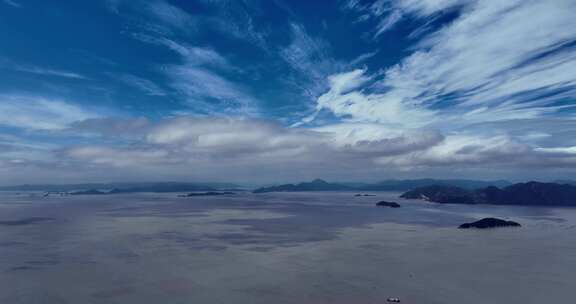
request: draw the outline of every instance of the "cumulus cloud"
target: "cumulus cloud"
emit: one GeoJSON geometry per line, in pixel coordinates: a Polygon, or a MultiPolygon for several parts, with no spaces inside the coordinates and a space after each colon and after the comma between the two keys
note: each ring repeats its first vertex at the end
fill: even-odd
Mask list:
{"type": "Polygon", "coordinates": [[[499,136],[489,137],[465,135],[453,135],[447,137],[439,144],[422,151],[406,154],[399,158],[388,159],[384,158],[379,159],[379,163],[392,163],[396,165],[405,167],[424,166],[461,166],[481,164],[490,165],[503,162],[512,162],[520,155],[526,155],[532,150],[529,146],[515,142],[511,139],[505,136],[499,136]]]}
{"type": "Polygon", "coordinates": [[[168,152],[164,150],[146,149],[142,147],[136,149],[124,148],[122,149],[110,147],[90,146],[83,146],[66,150],[65,155],[75,159],[86,160],[93,164],[119,166],[119,167],[132,166],[140,166],[158,163],[167,163],[174,160],[168,157],[168,152]]]}
{"type": "Polygon", "coordinates": [[[341,166],[344,162],[362,169],[377,167],[406,170],[439,167],[470,167],[518,166],[540,166],[543,162],[549,165],[560,164],[575,164],[571,148],[543,148],[520,142],[506,135],[494,135],[458,134],[444,135],[434,130],[392,128],[377,124],[343,123],[314,128],[287,128],[269,121],[235,118],[210,119],[206,118],[182,117],[164,120],[151,125],[146,123],[139,140],[128,145],[102,146],[79,146],[66,149],[64,155],[74,159],[100,165],[123,166],[148,166],[157,164],[191,166],[200,165],[204,167],[228,165],[243,165],[251,167],[264,165],[280,167],[290,164],[302,165],[341,166]]]}
{"type": "Polygon", "coordinates": [[[337,123],[314,128],[286,127],[272,121],[242,118],[212,118],[187,116],[160,120],[107,118],[91,119],[74,123],[61,132],[83,136],[88,133],[102,138],[92,138],[89,145],[78,143],[65,146],[26,147],[24,142],[17,148],[13,138],[7,137],[0,141],[0,147],[10,148],[0,154],[0,171],[15,167],[42,170],[62,170],[69,173],[96,174],[109,178],[116,175],[134,179],[149,175],[177,178],[194,176],[201,179],[264,181],[283,176],[292,179],[320,177],[325,176],[342,179],[365,179],[387,173],[413,172],[410,174],[424,174],[441,170],[453,170],[453,174],[463,170],[475,170],[482,173],[510,169],[542,168],[568,170],[576,166],[576,154],[573,146],[539,146],[517,140],[505,134],[486,135],[471,133],[442,134],[431,129],[403,129],[375,123],[337,123]],[[50,150],[55,153],[52,158],[48,157],[50,150]]]}
{"type": "Polygon", "coordinates": [[[186,164],[190,164],[205,161],[209,162],[222,160],[239,161],[249,159],[255,162],[276,160],[278,156],[289,157],[296,156],[301,157],[314,146],[322,144],[316,140],[320,137],[301,130],[297,131],[283,128],[276,124],[268,121],[221,118],[190,118],[182,117],[162,121],[147,129],[142,141],[138,144],[125,147],[116,147],[114,151],[123,150],[129,155],[134,154],[134,158],[124,164],[123,159],[112,161],[114,153],[110,147],[103,149],[93,146],[68,149],[65,155],[89,161],[95,160],[99,163],[121,164],[132,165],[134,160],[145,159],[144,165],[149,161],[148,157],[153,157],[156,162],[170,163],[177,161],[186,164]]]}
{"type": "MultiPolygon", "coordinates": [[[[180,117],[159,122],[152,126],[146,125],[145,132],[140,142],[126,146],[109,147],[81,146],[68,149],[65,154],[71,157],[101,164],[106,163],[114,165],[126,164],[131,165],[138,159],[145,160],[141,165],[146,165],[149,161],[171,163],[175,161],[190,164],[201,162],[240,162],[255,165],[261,163],[310,163],[317,162],[326,163],[325,153],[330,153],[334,159],[364,159],[369,162],[375,157],[387,155],[396,155],[428,148],[441,142],[443,138],[439,133],[420,130],[413,130],[400,132],[377,125],[365,125],[341,124],[312,129],[298,128],[287,128],[273,122],[260,120],[235,118],[202,118],[180,117]],[[114,154],[135,155],[124,162],[124,157],[112,161],[114,154]]],[[[94,129],[94,124],[100,123],[110,125],[110,121],[91,120],[89,124],[94,129]]]]}
{"type": "Polygon", "coordinates": [[[403,130],[396,128],[392,128],[379,124],[357,123],[343,123],[314,128],[315,131],[323,133],[329,136],[332,147],[336,150],[341,152],[345,152],[351,155],[355,154],[359,157],[369,157],[396,156],[411,152],[425,150],[439,144],[444,140],[444,136],[437,131],[417,129],[403,130]]]}

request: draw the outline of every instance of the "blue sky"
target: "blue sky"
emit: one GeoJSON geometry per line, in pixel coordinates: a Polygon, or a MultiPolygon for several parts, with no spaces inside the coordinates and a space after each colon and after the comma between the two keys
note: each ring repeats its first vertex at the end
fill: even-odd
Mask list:
{"type": "Polygon", "coordinates": [[[0,183],[141,180],[209,180],[268,183],[321,177],[333,180],[375,180],[391,178],[439,177],[534,179],[576,178],[576,24],[574,0],[529,1],[463,0],[345,0],[335,1],[261,0],[147,0],[55,1],[1,0],[0,5],[0,175],[0,183]]]}

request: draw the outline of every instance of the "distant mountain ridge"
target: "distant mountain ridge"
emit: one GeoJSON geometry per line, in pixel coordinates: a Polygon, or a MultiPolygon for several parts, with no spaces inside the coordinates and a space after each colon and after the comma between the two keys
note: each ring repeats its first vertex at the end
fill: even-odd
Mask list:
{"type": "Polygon", "coordinates": [[[165,192],[177,192],[200,191],[213,191],[223,189],[228,189],[239,188],[239,186],[231,183],[200,183],[178,182],[137,182],[135,183],[96,183],[74,184],[67,184],[57,185],[53,184],[35,185],[21,185],[0,187],[0,191],[60,191],[64,192],[73,191],[85,191],[86,189],[103,190],[112,190],[116,193],[154,192],[160,193],[165,192]]]}
{"type": "Polygon", "coordinates": [[[449,180],[423,179],[405,180],[388,180],[372,184],[366,183],[331,183],[321,179],[317,179],[310,182],[306,182],[295,184],[288,184],[259,188],[253,191],[255,193],[280,192],[294,192],[317,191],[404,191],[420,187],[435,185],[447,185],[471,189],[490,186],[507,186],[513,183],[504,180],[492,181],[462,180],[453,179],[449,180]]]}
{"type": "Polygon", "coordinates": [[[457,187],[436,185],[417,188],[409,191],[401,195],[402,198],[413,199],[423,199],[432,202],[450,204],[483,204],[506,205],[541,206],[576,206],[576,185],[552,183],[533,182],[515,184],[502,188],[493,186],[472,190],[457,187]]]}
{"type": "Polygon", "coordinates": [[[288,192],[311,191],[336,191],[351,190],[355,190],[353,187],[342,184],[334,183],[329,183],[320,179],[316,179],[310,182],[305,182],[297,184],[285,184],[277,186],[259,188],[253,191],[253,193],[279,192],[288,192]]]}

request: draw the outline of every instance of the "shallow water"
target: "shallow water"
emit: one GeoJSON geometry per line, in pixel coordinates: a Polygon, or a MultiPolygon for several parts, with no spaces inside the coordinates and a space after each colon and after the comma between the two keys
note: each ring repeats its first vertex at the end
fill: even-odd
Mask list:
{"type": "Polygon", "coordinates": [[[447,205],[396,199],[398,193],[378,193],[373,197],[353,197],[354,193],[298,193],[240,194],[228,196],[179,198],[174,194],[142,194],[43,198],[26,194],[0,193],[0,303],[316,303],[383,303],[389,297],[399,297],[405,303],[572,303],[576,278],[576,209],[447,205]],[[482,231],[456,229],[457,225],[486,216],[493,216],[517,220],[523,228],[482,231]],[[403,208],[377,208],[373,204],[382,199],[399,201],[403,208]]]}

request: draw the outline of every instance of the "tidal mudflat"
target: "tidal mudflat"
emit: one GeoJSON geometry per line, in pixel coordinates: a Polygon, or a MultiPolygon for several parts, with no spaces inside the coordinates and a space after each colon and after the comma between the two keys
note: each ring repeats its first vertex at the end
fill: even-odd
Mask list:
{"type": "Polygon", "coordinates": [[[3,193],[0,197],[0,303],[34,303],[51,304],[74,303],[315,303],[384,303],[388,297],[398,297],[405,303],[570,303],[573,299],[576,276],[576,209],[560,208],[444,205],[397,199],[398,193],[370,193],[376,195],[358,197],[348,191],[322,193],[274,193],[260,194],[242,193],[212,197],[179,197],[175,194],[141,194],[44,198],[27,194],[3,193]],[[459,230],[458,225],[487,216],[493,216],[519,221],[523,227],[492,230],[459,230]],[[375,203],[382,200],[398,201],[402,208],[376,208],[375,203]]]}

